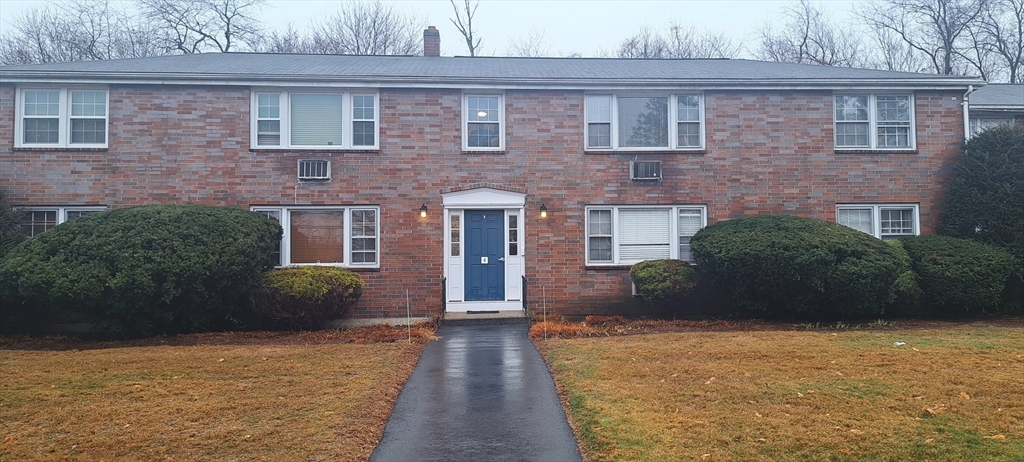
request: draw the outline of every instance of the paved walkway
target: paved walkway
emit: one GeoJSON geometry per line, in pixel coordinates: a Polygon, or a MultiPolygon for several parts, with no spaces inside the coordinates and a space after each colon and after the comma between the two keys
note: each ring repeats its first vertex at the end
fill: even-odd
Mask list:
{"type": "Polygon", "coordinates": [[[370,458],[373,462],[442,460],[447,461],[580,461],[581,457],[557,395],[549,372],[539,353],[527,338],[527,324],[514,325],[444,326],[437,331],[440,340],[429,343],[400,395],[378,446],[370,458]]]}

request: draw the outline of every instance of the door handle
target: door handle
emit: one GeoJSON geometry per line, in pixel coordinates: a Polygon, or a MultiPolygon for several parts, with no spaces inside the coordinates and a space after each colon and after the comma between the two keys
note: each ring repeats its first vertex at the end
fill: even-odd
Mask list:
{"type": "Polygon", "coordinates": [[[505,261],[505,257],[501,257],[497,260],[504,262],[505,261]]]}

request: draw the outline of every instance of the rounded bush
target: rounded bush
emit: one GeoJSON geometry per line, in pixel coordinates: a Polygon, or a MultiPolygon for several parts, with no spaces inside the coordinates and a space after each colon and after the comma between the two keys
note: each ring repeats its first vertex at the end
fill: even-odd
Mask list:
{"type": "Polygon", "coordinates": [[[231,327],[235,310],[244,309],[249,293],[268,266],[269,256],[282,236],[281,226],[257,213],[232,208],[191,205],[153,205],[117,209],[93,214],[64,223],[17,246],[0,263],[0,293],[4,298],[4,311],[15,310],[25,314],[43,315],[50,309],[87,314],[96,319],[100,330],[125,336],[135,336],[203,331],[231,327]]]}
{"type": "Polygon", "coordinates": [[[690,240],[699,273],[715,287],[731,298],[738,307],[770,316],[874,315],[882,313],[893,298],[893,285],[899,275],[905,271],[905,266],[897,251],[886,243],[867,234],[839,224],[812,219],[787,216],[757,216],[720,222],[702,229],[690,240]]]}
{"type": "Polygon", "coordinates": [[[308,328],[317,327],[324,322],[341,317],[360,298],[364,284],[359,275],[344,268],[319,266],[304,266],[272,270],[262,277],[260,286],[254,291],[252,299],[253,310],[257,317],[274,325],[296,328],[308,328]]]}
{"type": "Polygon", "coordinates": [[[914,273],[918,276],[922,293],[922,303],[935,314],[958,315],[995,311],[999,309],[1005,284],[1014,269],[1014,257],[1005,249],[975,241],[944,236],[919,236],[900,239],[909,256],[914,273]]]}
{"type": "Polygon", "coordinates": [[[698,274],[688,263],[680,260],[661,259],[659,260],[648,260],[633,265],[630,269],[630,276],[638,291],[645,300],[653,304],[667,304],[672,305],[680,303],[685,297],[691,293],[698,283],[698,274]]]}

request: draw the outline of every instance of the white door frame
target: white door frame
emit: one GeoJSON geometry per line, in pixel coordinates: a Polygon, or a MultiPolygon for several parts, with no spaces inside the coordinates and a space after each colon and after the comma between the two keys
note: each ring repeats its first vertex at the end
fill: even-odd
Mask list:
{"type": "Polygon", "coordinates": [[[468,311],[517,310],[522,309],[522,278],[525,274],[524,254],[525,242],[525,194],[505,191],[489,188],[477,188],[468,190],[442,194],[444,209],[444,276],[446,280],[447,311],[468,311]],[[483,210],[481,209],[504,210],[505,246],[505,301],[465,301],[464,273],[465,269],[463,262],[465,240],[463,215],[464,210],[483,210]],[[512,215],[517,217],[517,255],[509,255],[509,219],[512,215]],[[459,228],[459,241],[453,242],[453,217],[457,217],[459,228]],[[453,250],[458,254],[453,256],[453,250]]]}

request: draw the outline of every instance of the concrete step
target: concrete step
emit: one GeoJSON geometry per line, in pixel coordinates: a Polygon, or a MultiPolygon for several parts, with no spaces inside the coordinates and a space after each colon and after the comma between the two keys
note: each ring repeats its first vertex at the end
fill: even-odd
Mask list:
{"type": "Polygon", "coordinates": [[[439,324],[448,326],[467,325],[504,324],[528,324],[530,321],[524,310],[513,310],[509,311],[479,311],[457,312],[445,312],[439,324]]]}

